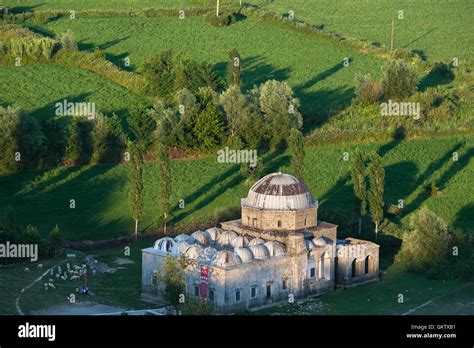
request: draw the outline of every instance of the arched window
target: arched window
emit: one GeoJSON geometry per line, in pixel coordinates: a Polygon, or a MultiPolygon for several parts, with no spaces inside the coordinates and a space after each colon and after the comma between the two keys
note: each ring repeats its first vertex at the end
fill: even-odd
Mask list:
{"type": "Polygon", "coordinates": [[[352,277],[356,277],[356,260],[355,258],[352,262],[351,267],[351,275],[352,277]]]}
{"type": "Polygon", "coordinates": [[[364,268],[364,272],[366,275],[369,274],[370,270],[370,267],[371,259],[369,255],[365,258],[364,268]]]}
{"type": "Polygon", "coordinates": [[[282,225],[282,224],[281,220],[278,220],[277,225],[280,229],[282,225]]]}
{"type": "Polygon", "coordinates": [[[319,262],[318,275],[318,279],[322,279],[325,278],[324,275],[324,260],[325,254],[323,253],[320,257],[319,262]]]}

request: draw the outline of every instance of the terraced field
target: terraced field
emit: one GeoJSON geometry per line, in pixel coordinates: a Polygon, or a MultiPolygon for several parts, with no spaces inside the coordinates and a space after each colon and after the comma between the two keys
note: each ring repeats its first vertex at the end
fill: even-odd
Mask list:
{"type": "Polygon", "coordinates": [[[215,64],[218,70],[224,75],[229,50],[236,47],[243,59],[243,81],[248,89],[269,79],[287,80],[301,100],[302,110],[308,115],[312,115],[340,109],[349,104],[353,96],[354,76],[359,73],[370,73],[375,76],[379,76],[383,62],[370,56],[358,53],[330,42],[286,31],[278,27],[248,19],[226,28],[216,28],[205,25],[203,17],[191,17],[181,20],[177,17],[143,18],[116,17],[114,18],[80,18],[76,20],[61,19],[50,23],[46,28],[55,33],[60,33],[69,29],[73,31],[82,49],[93,49],[97,47],[105,50],[110,60],[123,67],[125,57],[129,57],[133,67],[139,68],[147,58],[163,49],[170,48],[184,52],[198,61],[205,61],[215,64]],[[346,69],[342,63],[346,56],[352,61],[346,69]]]}
{"type": "Polygon", "coordinates": [[[416,49],[424,52],[429,59],[434,60],[450,61],[454,56],[462,60],[471,59],[470,50],[474,43],[474,38],[465,25],[474,21],[474,3],[469,0],[453,0],[449,1],[427,0],[336,0],[276,0],[272,1],[264,0],[251,0],[252,3],[258,4],[267,9],[271,9],[283,14],[293,9],[296,18],[300,18],[312,24],[324,25],[325,30],[336,32],[388,46],[390,45],[391,21],[395,19],[394,47],[416,49]],[[398,19],[399,10],[403,11],[403,19],[398,19]]]}

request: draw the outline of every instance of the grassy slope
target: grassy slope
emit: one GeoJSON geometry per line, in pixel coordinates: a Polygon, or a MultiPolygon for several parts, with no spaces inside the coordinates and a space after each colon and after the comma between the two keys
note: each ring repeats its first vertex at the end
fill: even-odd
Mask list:
{"type": "Polygon", "coordinates": [[[121,116],[131,106],[141,103],[143,99],[131,93],[124,88],[97,75],[85,70],[54,65],[32,65],[19,67],[0,67],[0,103],[7,105],[16,105],[40,118],[49,118],[54,116],[56,102],[66,100],[76,102],[90,101],[96,103],[96,111],[107,113],[115,112],[121,116]]]}
{"type": "MultiPolygon", "coordinates": [[[[314,196],[320,203],[320,217],[324,219],[326,214],[336,211],[351,214],[354,210],[353,192],[349,177],[350,163],[342,160],[343,151],[352,153],[358,146],[366,153],[377,150],[384,155],[386,174],[385,202],[396,204],[399,199],[405,199],[406,215],[425,204],[452,225],[465,229],[472,229],[470,221],[473,211],[474,186],[468,185],[474,174],[474,166],[472,160],[474,136],[429,139],[366,145],[334,145],[307,149],[307,183],[314,196]],[[431,197],[424,192],[423,183],[435,180],[443,192],[443,196],[431,197]],[[459,153],[459,161],[453,162],[450,157],[455,150],[459,153]]],[[[0,206],[15,206],[20,223],[37,225],[44,234],[48,233],[54,224],[58,223],[69,239],[103,239],[131,232],[132,226],[128,204],[127,165],[74,168],[59,168],[50,172],[25,172],[0,176],[0,206]],[[76,209],[69,209],[69,199],[76,199],[76,209]]],[[[172,162],[173,178],[173,209],[171,219],[173,224],[207,223],[231,208],[238,209],[240,198],[245,196],[248,186],[240,175],[237,166],[230,164],[218,164],[213,157],[194,160],[180,160],[172,162]],[[180,199],[185,199],[185,208],[180,210],[177,206],[180,199]]],[[[157,180],[157,169],[155,163],[148,163],[145,174],[146,212],[140,227],[154,229],[152,225],[159,212],[155,191],[157,180]]],[[[269,171],[286,170],[288,165],[288,156],[274,154],[263,159],[269,171]]],[[[409,219],[403,216],[402,222],[407,223],[409,219]]]]}
{"type": "MultiPolygon", "coordinates": [[[[414,49],[419,49],[425,52],[429,59],[448,61],[455,57],[462,59],[470,58],[470,49],[474,42],[469,30],[466,30],[466,25],[474,20],[474,3],[469,0],[440,1],[426,0],[355,0],[317,0],[275,0],[262,7],[272,9],[284,14],[291,10],[295,11],[295,16],[313,24],[324,24],[326,30],[339,32],[351,36],[390,46],[390,28],[392,18],[397,18],[399,9],[404,11],[404,20],[396,20],[395,41],[395,47],[414,49]]],[[[266,0],[253,0],[249,2],[260,4],[266,3],[266,0]]]]}
{"type": "Polygon", "coordinates": [[[185,52],[197,60],[216,64],[217,68],[224,76],[229,49],[237,48],[243,58],[243,80],[247,89],[270,79],[287,80],[301,99],[303,109],[308,113],[325,112],[332,109],[340,109],[349,104],[353,96],[353,84],[355,75],[359,73],[371,73],[376,76],[380,75],[381,60],[349,50],[333,43],[290,32],[269,24],[260,23],[252,20],[245,20],[226,28],[217,28],[205,25],[202,17],[189,17],[183,20],[177,18],[141,18],[120,17],[116,18],[79,18],[75,20],[61,19],[48,24],[47,29],[58,34],[69,29],[73,31],[82,49],[91,49],[98,47],[106,51],[108,58],[120,66],[124,64],[123,59],[129,55],[133,67],[140,67],[147,58],[165,48],[171,48],[185,52]],[[344,68],[342,64],[344,57],[351,58],[350,67],[344,68]]]}

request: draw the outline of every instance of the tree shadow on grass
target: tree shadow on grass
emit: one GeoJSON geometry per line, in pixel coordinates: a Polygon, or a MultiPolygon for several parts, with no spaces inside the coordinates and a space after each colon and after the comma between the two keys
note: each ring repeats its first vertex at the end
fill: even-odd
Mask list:
{"type": "Polygon", "coordinates": [[[34,114],[38,119],[48,120],[62,115],[56,115],[56,104],[60,103],[62,104],[65,99],[68,102],[74,102],[72,103],[81,102],[86,102],[88,97],[92,95],[91,91],[86,93],[82,93],[78,95],[69,95],[49,103],[41,107],[31,111],[30,114],[34,114]]]}
{"type": "MultiPolygon", "coordinates": [[[[252,56],[242,59],[242,73],[241,75],[243,83],[243,90],[247,91],[269,80],[286,81],[290,76],[291,71],[290,68],[276,68],[272,65],[265,62],[266,58],[261,55],[257,56],[252,56]]],[[[227,70],[227,62],[221,62],[214,64],[213,68],[221,77],[225,78],[227,70]]]]}
{"type": "MultiPolygon", "coordinates": [[[[453,152],[457,152],[465,145],[460,141],[444,154],[443,157],[436,161],[433,161],[429,166],[418,178],[415,183],[415,187],[417,187],[425,185],[430,177],[436,172],[442,168],[448,161],[452,161],[453,152]]],[[[453,163],[448,170],[444,172],[444,173],[437,182],[438,185],[443,186],[460,170],[468,163],[474,152],[474,149],[471,149],[457,161],[453,161],[453,163]]],[[[412,213],[422,205],[424,201],[430,197],[426,190],[421,190],[404,210],[405,215],[412,213]]]]}
{"type": "Polygon", "coordinates": [[[296,92],[301,92],[312,87],[319,82],[323,81],[329,77],[336,73],[344,67],[342,63],[338,63],[332,67],[314,76],[314,77],[302,84],[298,85],[294,88],[296,92]]]}
{"type": "Polygon", "coordinates": [[[106,60],[110,61],[111,62],[120,69],[125,71],[134,72],[136,69],[136,67],[130,63],[129,67],[125,65],[125,58],[129,57],[129,52],[125,52],[117,55],[114,55],[110,53],[106,53],[105,56],[106,60]]]}
{"type": "MultiPolygon", "coordinates": [[[[215,200],[228,190],[236,187],[242,184],[245,180],[245,179],[240,170],[240,165],[233,165],[233,166],[204,185],[190,195],[184,198],[187,205],[194,203],[191,209],[174,215],[179,209],[178,207],[174,206],[171,213],[172,217],[169,221],[169,225],[174,225],[196,212],[205,207],[215,200]]],[[[262,161],[266,170],[265,173],[274,172],[283,167],[289,165],[289,157],[280,152],[273,152],[262,156],[262,161]]],[[[238,197],[235,199],[238,201],[238,197]]]]}
{"type": "Polygon", "coordinates": [[[466,234],[471,234],[471,236],[474,232],[474,228],[472,224],[472,220],[474,216],[474,203],[469,203],[469,204],[465,206],[456,214],[456,218],[452,225],[454,228],[458,228],[462,230],[466,234]]]}
{"type": "Polygon", "coordinates": [[[10,7],[8,8],[8,12],[12,14],[18,14],[26,12],[33,12],[34,9],[43,5],[39,4],[38,5],[28,6],[20,6],[10,7]]]}

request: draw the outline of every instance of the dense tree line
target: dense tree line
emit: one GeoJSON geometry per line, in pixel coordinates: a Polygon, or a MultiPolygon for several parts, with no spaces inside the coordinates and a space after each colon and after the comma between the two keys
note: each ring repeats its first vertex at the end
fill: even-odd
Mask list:
{"type": "Polygon", "coordinates": [[[168,147],[176,147],[188,152],[209,152],[225,145],[234,148],[275,149],[287,146],[291,130],[302,128],[302,117],[298,110],[299,102],[286,82],[270,80],[246,92],[241,92],[241,57],[235,49],[229,52],[227,87],[211,65],[193,61],[171,50],[164,51],[150,59],[143,67],[143,75],[147,78],[146,91],[155,101],[153,106],[130,111],[125,120],[121,120],[115,115],[104,115],[98,112],[92,120],[82,117],[60,118],[39,122],[19,109],[9,107],[0,109],[0,120],[3,126],[0,132],[0,172],[8,172],[26,168],[49,168],[59,165],[81,165],[119,162],[127,149],[127,138],[137,143],[145,157],[152,152],[153,145],[160,143],[168,147]],[[127,126],[124,132],[123,124],[127,126]]]}

